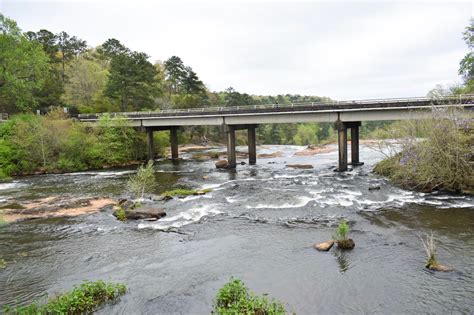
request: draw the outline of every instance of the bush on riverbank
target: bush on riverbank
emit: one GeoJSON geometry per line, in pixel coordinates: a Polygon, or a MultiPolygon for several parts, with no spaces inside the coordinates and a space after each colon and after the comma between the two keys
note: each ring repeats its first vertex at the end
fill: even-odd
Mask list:
{"type": "Polygon", "coordinates": [[[220,289],[217,294],[213,314],[225,315],[246,314],[257,314],[272,315],[287,314],[284,305],[280,302],[272,299],[271,301],[265,296],[257,296],[246,288],[243,282],[237,279],[231,279],[231,280],[220,289]]]}
{"type": "Polygon", "coordinates": [[[377,164],[374,169],[376,173],[388,177],[392,182],[405,188],[426,191],[441,190],[474,194],[474,173],[473,169],[474,157],[474,135],[472,131],[474,126],[473,121],[462,117],[462,110],[436,110],[430,118],[419,122],[410,121],[397,125],[389,131],[393,138],[400,139],[395,143],[389,143],[392,154],[377,164]]]}
{"type": "Polygon", "coordinates": [[[145,158],[145,135],[127,126],[127,122],[122,118],[115,118],[105,115],[101,118],[97,127],[91,127],[83,123],[76,122],[65,117],[60,110],[54,110],[45,116],[40,116],[28,114],[18,115],[0,126],[0,179],[5,179],[12,175],[30,174],[37,172],[65,172],[99,168],[107,166],[121,166],[145,158]]]}
{"type": "Polygon", "coordinates": [[[123,284],[107,283],[103,281],[97,281],[95,282],[85,282],[68,292],[52,298],[45,304],[41,305],[35,302],[29,305],[12,308],[5,306],[3,312],[6,314],[17,314],[21,315],[40,314],[80,314],[91,313],[96,310],[100,306],[106,303],[115,301],[117,298],[126,293],[126,286],[123,284]]]}

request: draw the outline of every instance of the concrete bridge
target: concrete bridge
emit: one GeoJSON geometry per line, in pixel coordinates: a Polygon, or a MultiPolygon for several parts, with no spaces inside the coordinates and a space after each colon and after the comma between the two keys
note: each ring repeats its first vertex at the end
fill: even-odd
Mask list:
{"type": "MultiPolygon", "coordinates": [[[[172,160],[178,159],[178,142],[177,131],[179,127],[206,125],[223,126],[227,136],[227,142],[228,164],[230,168],[236,168],[235,134],[236,130],[248,129],[248,139],[249,164],[256,164],[256,129],[259,124],[285,123],[324,122],[334,122],[338,135],[339,159],[338,171],[347,171],[348,164],[357,165],[362,164],[359,159],[359,129],[362,121],[372,121],[422,119],[429,117],[435,109],[462,107],[466,116],[474,118],[474,95],[462,95],[436,98],[428,98],[424,97],[341,101],[285,104],[253,105],[241,106],[164,110],[156,112],[134,112],[112,113],[111,116],[121,116],[127,119],[131,127],[139,127],[147,132],[149,159],[153,159],[154,146],[153,141],[153,131],[170,130],[172,160]],[[349,128],[351,133],[351,163],[348,163],[347,148],[347,132],[349,128]]],[[[101,114],[79,114],[76,119],[85,122],[96,122],[101,114]]]]}

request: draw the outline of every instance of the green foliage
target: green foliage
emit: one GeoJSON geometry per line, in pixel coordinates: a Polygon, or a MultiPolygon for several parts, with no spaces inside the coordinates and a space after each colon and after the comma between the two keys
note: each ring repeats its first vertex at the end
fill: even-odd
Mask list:
{"type": "Polygon", "coordinates": [[[339,224],[333,236],[334,239],[339,241],[343,241],[348,239],[349,231],[349,225],[348,225],[346,220],[342,220],[339,224]]]}
{"type": "Polygon", "coordinates": [[[127,219],[126,215],[125,210],[123,207],[119,207],[116,212],[116,216],[119,221],[125,222],[127,219]]]}
{"type": "Polygon", "coordinates": [[[108,78],[106,85],[105,94],[112,99],[118,100],[122,111],[134,110],[151,109],[154,107],[154,102],[155,98],[159,93],[159,89],[156,81],[157,71],[155,67],[148,61],[148,57],[145,53],[132,51],[125,47],[118,40],[112,39],[103,44],[103,56],[110,58],[110,66],[108,78]]]}
{"type": "Polygon", "coordinates": [[[472,88],[474,84],[474,51],[473,53],[474,45],[474,19],[471,19],[469,27],[468,25],[464,33],[463,32],[463,37],[465,41],[468,46],[469,50],[468,54],[462,59],[460,63],[459,74],[463,76],[466,85],[469,89],[463,92],[468,93],[474,91],[472,88]]]}
{"type": "Polygon", "coordinates": [[[100,112],[100,108],[97,106],[101,100],[107,81],[108,71],[105,65],[102,64],[98,59],[94,57],[93,53],[89,53],[72,60],[66,70],[66,74],[69,79],[65,86],[65,92],[62,99],[69,105],[73,105],[78,107],[83,106],[95,112],[100,112]]]}
{"type": "Polygon", "coordinates": [[[222,287],[217,294],[213,314],[226,315],[249,314],[275,315],[280,314],[287,314],[284,306],[281,302],[273,300],[270,301],[266,296],[259,297],[247,289],[242,281],[231,278],[229,282],[222,287]]]}
{"type": "Polygon", "coordinates": [[[50,111],[47,116],[25,115],[14,116],[6,123],[0,125],[0,179],[7,179],[10,175],[40,171],[46,172],[53,171],[74,171],[109,166],[122,165],[138,159],[142,159],[145,155],[144,149],[145,145],[144,135],[128,126],[125,120],[119,117],[113,118],[107,115],[102,117],[97,128],[91,128],[84,124],[65,118],[62,109],[50,111]]]}
{"type": "Polygon", "coordinates": [[[186,196],[193,195],[197,194],[201,192],[204,193],[204,194],[213,191],[210,189],[204,189],[200,190],[192,189],[176,188],[178,189],[175,189],[162,193],[162,196],[166,196],[170,197],[177,196],[186,196]]]}
{"type": "Polygon", "coordinates": [[[6,268],[7,264],[5,260],[4,259],[0,259],[0,269],[2,269],[6,268]]]}
{"type": "Polygon", "coordinates": [[[5,17],[0,12],[0,58],[2,66],[0,68],[0,108],[4,109],[9,112],[27,111],[35,108],[38,102],[34,97],[34,90],[42,88],[47,74],[48,64],[48,56],[44,53],[40,44],[36,42],[30,41],[24,36],[21,33],[15,22],[5,17]]]}
{"type": "Polygon", "coordinates": [[[129,189],[140,199],[143,199],[144,194],[147,192],[151,192],[155,188],[156,182],[153,165],[153,161],[149,161],[146,166],[139,166],[137,173],[129,178],[128,185],[129,189]]]}
{"type": "Polygon", "coordinates": [[[318,124],[316,123],[307,123],[303,124],[299,124],[297,128],[297,132],[294,138],[294,143],[298,145],[302,145],[317,144],[318,142],[318,134],[320,129],[318,124]]]}
{"type": "MultiPolygon", "coordinates": [[[[406,188],[423,191],[444,190],[456,192],[474,193],[474,171],[471,164],[474,160],[472,148],[474,147],[474,135],[472,131],[474,124],[472,120],[465,118],[461,110],[435,112],[431,118],[422,121],[401,123],[394,125],[390,132],[393,138],[399,139],[397,143],[387,142],[386,145],[390,148],[395,145],[401,149],[399,153],[391,155],[376,165],[374,171],[379,174],[387,177],[396,184],[406,188]]],[[[397,152],[397,148],[392,148],[392,152],[397,152]]]]}
{"type": "Polygon", "coordinates": [[[12,308],[5,306],[3,312],[6,314],[28,315],[33,314],[80,314],[91,313],[98,309],[100,305],[114,301],[127,292],[126,286],[122,284],[107,283],[101,280],[94,282],[86,281],[68,292],[52,298],[48,300],[47,304],[41,305],[36,302],[29,305],[12,308]]]}

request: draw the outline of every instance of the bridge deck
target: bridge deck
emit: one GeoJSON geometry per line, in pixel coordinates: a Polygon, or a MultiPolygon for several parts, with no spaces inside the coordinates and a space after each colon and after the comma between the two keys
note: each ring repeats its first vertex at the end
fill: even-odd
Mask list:
{"type": "MultiPolygon", "coordinates": [[[[413,110],[433,107],[448,106],[460,106],[471,108],[474,103],[474,95],[462,95],[437,98],[428,98],[424,97],[410,98],[380,99],[339,101],[327,102],[309,102],[286,104],[253,105],[237,106],[230,106],[199,108],[165,110],[150,112],[130,112],[112,113],[113,116],[123,116],[129,119],[150,119],[172,117],[201,116],[231,116],[244,115],[248,116],[253,114],[258,115],[276,113],[286,113],[290,114],[311,112],[314,113],[333,113],[349,111],[373,111],[396,110],[413,110]]],[[[82,121],[94,121],[98,119],[101,114],[80,114],[76,117],[82,121]]]]}

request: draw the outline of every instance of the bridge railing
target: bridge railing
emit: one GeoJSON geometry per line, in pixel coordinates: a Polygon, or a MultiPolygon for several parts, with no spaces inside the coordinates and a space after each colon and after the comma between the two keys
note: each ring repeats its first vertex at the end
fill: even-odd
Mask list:
{"type": "MultiPolygon", "coordinates": [[[[386,105],[393,105],[393,107],[402,106],[412,106],[421,105],[425,106],[451,104],[461,104],[465,103],[474,104],[474,94],[466,94],[457,96],[446,96],[434,98],[426,97],[393,98],[335,101],[313,102],[301,102],[286,104],[262,104],[235,106],[223,106],[200,108],[178,109],[173,109],[145,112],[130,112],[108,113],[112,116],[123,116],[133,118],[160,116],[168,116],[184,114],[195,114],[204,113],[208,114],[229,113],[260,111],[290,110],[294,111],[300,108],[313,108],[316,110],[352,108],[357,108],[358,105],[364,108],[377,107],[390,107],[386,105]]],[[[79,114],[77,118],[86,120],[89,119],[97,119],[102,114],[79,114]]]]}

